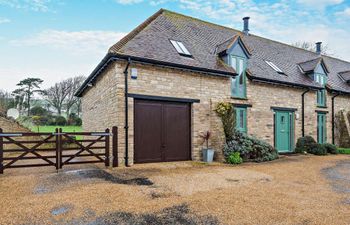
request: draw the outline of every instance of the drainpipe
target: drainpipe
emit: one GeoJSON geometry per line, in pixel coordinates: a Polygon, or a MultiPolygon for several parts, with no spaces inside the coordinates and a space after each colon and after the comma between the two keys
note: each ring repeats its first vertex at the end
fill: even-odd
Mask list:
{"type": "Polygon", "coordinates": [[[125,70],[124,69],[125,83],[125,93],[124,91],[125,97],[125,127],[124,125],[125,133],[125,166],[128,167],[129,167],[128,158],[129,158],[128,153],[128,128],[129,130],[128,121],[128,71],[131,61],[129,57],[127,63],[125,70]]]}
{"type": "Polygon", "coordinates": [[[302,137],[305,137],[305,94],[309,92],[311,90],[309,89],[305,91],[302,94],[302,137]]]}
{"type": "Polygon", "coordinates": [[[335,144],[335,98],[340,95],[340,93],[336,93],[333,97],[332,95],[331,101],[332,99],[332,144],[335,144]]]}

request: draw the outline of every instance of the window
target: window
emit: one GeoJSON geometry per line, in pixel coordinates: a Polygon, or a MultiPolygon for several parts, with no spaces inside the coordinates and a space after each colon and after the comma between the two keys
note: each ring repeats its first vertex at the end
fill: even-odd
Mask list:
{"type": "Polygon", "coordinates": [[[318,143],[326,143],[327,141],[327,137],[326,120],[326,114],[324,113],[317,113],[317,139],[318,143]]]}
{"type": "Polygon", "coordinates": [[[233,97],[244,98],[246,97],[246,79],[245,75],[246,65],[246,59],[242,57],[230,55],[230,64],[235,70],[238,75],[231,80],[231,94],[233,97]]]}
{"type": "MultiPolygon", "coordinates": [[[[317,91],[317,105],[322,107],[326,106],[326,90],[324,89],[317,91]]],[[[325,86],[327,82],[327,76],[324,74],[315,73],[314,76],[314,80],[318,83],[325,87],[325,86]]]]}
{"type": "Polygon", "coordinates": [[[273,63],[269,61],[265,61],[267,64],[277,72],[281,74],[285,74],[282,70],[273,63]]]}
{"type": "Polygon", "coordinates": [[[188,57],[192,56],[190,52],[187,49],[182,42],[171,40],[170,41],[179,54],[185,56],[190,56],[188,57]]]}
{"type": "Polygon", "coordinates": [[[247,108],[243,107],[235,107],[236,119],[236,129],[241,132],[243,133],[247,133],[247,108]]]}

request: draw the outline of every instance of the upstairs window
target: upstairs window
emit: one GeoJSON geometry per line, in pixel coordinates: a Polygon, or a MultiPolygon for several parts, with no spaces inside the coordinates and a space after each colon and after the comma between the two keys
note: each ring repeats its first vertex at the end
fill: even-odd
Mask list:
{"type": "Polygon", "coordinates": [[[314,76],[314,81],[318,83],[324,87],[324,89],[320,90],[317,91],[317,106],[324,107],[326,106],[326,91],[325,86],[327,82],[327,76],[325,74],[315,73],[314,76]]]}
{"type": "Polygon", "coordinates": [[[246,59],[242,57],[231,55],[230,58],[230,64],[235,70],[238,75],[231,80],[231,95],[234,97],[242,98],[246,98],[246,78],[245,74],[246,66],[246,59]]]}
{"type": "Polygon", "coordinates": [[[278,73],[281,74],[285,74],[282,70],[273,63],[269,61],[265,61],[268,65],[278,73]]]}
{"type": "Polygon", "coordinates": [[[192,57],[191,53],[189,52],[182,42],[171,40],[170,41],[171,43],[179,54],[183,56],[192,57]]]}

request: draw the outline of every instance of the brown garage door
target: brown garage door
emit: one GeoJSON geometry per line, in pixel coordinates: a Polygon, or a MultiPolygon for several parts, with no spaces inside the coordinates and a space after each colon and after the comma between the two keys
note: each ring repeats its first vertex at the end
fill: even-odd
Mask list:
{"type": "Polygon", "coordinates": [[[156,162],[190,160],[190,104],[186,103],[165,102],[159,101],[139,100],[135,99],[135,117],[134,121],[135,135],[134,144],[135,154],[135,163],[156,162]]]}

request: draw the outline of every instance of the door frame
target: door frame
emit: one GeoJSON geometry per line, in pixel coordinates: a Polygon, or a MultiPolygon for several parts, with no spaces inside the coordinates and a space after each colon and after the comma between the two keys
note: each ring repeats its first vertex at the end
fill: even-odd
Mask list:
{"type": "Polygon", "coordinates": [[[133,162],[136,164],[148,163],[146,162],[136,162],[135,157],[135,151],[136,153],[135,145],[136,139],[135,141],[136,125],[135,121],[136,113],[136,102],[139,100],[149,101],[151,102],[174,103],[187,104],[189,108],[189,136],[189,160],[193,159],[192,155],[193,149],[193,135],[192,114],[193,106],[192,108],[193,103],[199,103],[199,99],[193,99],[175,98],[169,97],[153,96],[143,95],[133,94],[129,94],[129,97],[133,97],[134,98],[133,105],[133,121],[134,119],[133,126],[133,143],[134,141],[133,150],[133,162]]]}
{"type": "Polygon", "coordinates": [[[283,108],[275,107],[271,109],[273,110],[274,131],[274,148],[280,153],[289,153],[294,152],[295,144],[295,113],[296,109],[290,108],[283,108]],[[288,119],[290,124],[289,129],[290,134],[289,137],[290,142],[288,151],[281,151],[277,149],[277,137],[278,139],[277,131],[276,114],[277,112],[281,112],[288,113],[289,115],[288,119]]]}

